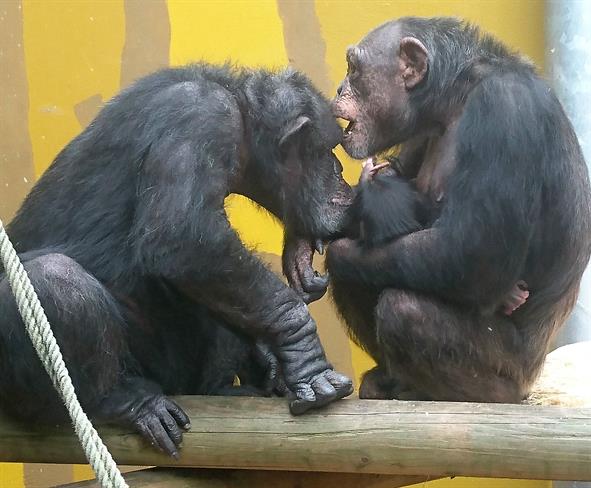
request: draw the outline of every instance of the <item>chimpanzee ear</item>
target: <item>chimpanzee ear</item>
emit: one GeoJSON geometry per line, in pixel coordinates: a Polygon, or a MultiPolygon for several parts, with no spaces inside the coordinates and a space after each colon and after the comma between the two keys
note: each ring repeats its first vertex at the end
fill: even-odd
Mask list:
{"type": "Polygon", "coordinates": [[[426,48],[421,41],[413,37],[404,37],[400,42],[400,52],[399,56],[400,72],[407,89],[412,89],[420,83],[426,75],[428,68],[428,53],[426,48]]]}
{"type": "Polygon", "coordinates": [[[283,130],[279,142],[279,146],[282,150],[292,139],[292,138],[298,134],[311,122],[310,118],[304,115],[300,115],[294,120],[287,124],[283,130]]]}

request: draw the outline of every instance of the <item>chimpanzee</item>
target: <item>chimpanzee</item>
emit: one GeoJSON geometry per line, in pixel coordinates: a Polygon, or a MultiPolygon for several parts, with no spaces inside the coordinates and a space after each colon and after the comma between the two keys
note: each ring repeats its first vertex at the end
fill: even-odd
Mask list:
{"type": "Polygon", "coordinates": [[[416,191],[412,182],[399,177],[393,168],[388,162],[375,164],[374,158],[370,158],[364,162],[358,185],[355,188],[355,194],[353,202],[346,213],[351,229],[347,231],[348,236],[359,239],[360,244],[369,249],[384,244],[404,235],[420,230],[426,226],[432,214],[428,199],[423,195],[416,191]]]}
{"type": "Polygon", "coordinates": [[[353,336],[374,358],[378,366],[365,376],[359,395],[365,398],[407,398],[458,401],[518,402],[526,396],[540,369],[552,337],[567,318],[575,302],[581,277],[591,254],[591,205],[588,173],[574,131],[552,90],[536,73],[531,64],[473,25],[451,18],[401,18],[378,27],[347,52],[348,72],[332,105],[336,115],[350,122],[344,132],[343,147],[354,158],[364,158],[401,144],[397,169],[401,175],[416,179],[417,189],[438,206],[438,216],[431,226],[368,250],[358,239],[342,238],[329,245],[327,262],[337,304],[353,336]],[[521,279],[528,284],[529,298],[511,314],[504,313],[502,305],[515,290],[519,296],[521,279]]]}
{"type": "MultiPolygon", "coordinates": [[[[439,208],[430,202],[427,196],[417,191],[413,181],[400,177],[389,161],[375,165],[375,158],[370,158],[364,162],[358,185],[354,189],[355,193],[353,202],[347,212],[341,233],[351,238],[358,239],[360,244],[367,249],[383,245],[397,238],[425,228],[437,218],[439,208]]],[[[526,282],[519,280],[501,302],[501,308],[505,314],[509,315],[525,302],[529,295],[526,282]]],[[[333,296],[337,299],[341,294],[346,301],[351,299],[346,291],[338,291],[338,284],[337,291],[333,296]]],[[[398,162],[398,158],[390,158],[394,162],[398,162]]]]}
{"type": "MultiPolygon", "coordinates": [[[[189,421],[184,412],[163,394],[230,393],[236,372],[244,383],[260,387],[267,372],[279,368],[291,395],[291,411],[296,414],[352,393],[352,381],[334,371],[326,358],[305,303],[324,294],[328,281],[310,268],[315,241],[328,239],[337,230],[353,194],[341,176],[342,167],[331,151],[343,137],[328,102],[301,73],[288,69],[279,72],[203,64],[162,70],[136,82],[107,104],[88,127],[64,148],[34,187],[8,229],[44,307],[63,352],[83,406],[94,417],[132,426],[154,445],[174,456],[189,421]],[[246,248],[228,222],[223,199],[232,192],[250,197],[284,223],[286,230],[284,266],[292,281],[297,281],[299,294],[287,286],[246,248]],[[256,355],[263,369],[250,366],[256,355]],[[256,338],[262,347],[250,347],[256,338]]],[[[0,402],[3,409],[29,421],[54,421],[64,417],[64,411],[28,341],[5,278],[0,274],[0,402]]]]}

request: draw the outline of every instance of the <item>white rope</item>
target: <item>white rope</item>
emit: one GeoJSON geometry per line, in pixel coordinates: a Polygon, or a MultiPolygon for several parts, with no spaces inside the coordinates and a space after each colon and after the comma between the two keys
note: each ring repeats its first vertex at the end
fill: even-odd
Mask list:
{"type": "Polygon", "coordinates": [[[128,488],[115,462],[79,403],[68,371],[59,347],[53,334],[50,325],[36,293],[24,268],[0,220],[0,258],[6,273],[7,278],[17,303],[18,309],[30,338],[39,357],[52,381],[54,386],[59,393],[73,422],[74,428],[89,462],[99,481],[104,488],[128,488]]]}

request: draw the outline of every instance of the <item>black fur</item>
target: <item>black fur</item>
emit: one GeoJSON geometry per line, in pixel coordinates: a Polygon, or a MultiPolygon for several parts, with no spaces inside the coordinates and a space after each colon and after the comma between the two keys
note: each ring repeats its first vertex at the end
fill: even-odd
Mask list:
{"type": "MultiPolygon", "coordinates": [[[[316,327],[303,301],[246,248],[227,222],[223,199],[230,193],[241,193],[256,201],[284,223],[288,234],[298,239],[326,239],[339,227],[345,207],[331,203],[331,199],[349,199],[350,188],[345,183],[331,150],[342,137],[328,103],[304,76],[290,69],[276,72],[200,64],[164,70],[140,80],[108,102],[93,122],[63,149],[32,190],[8,230],[38,292],[63,351],[84,408],[94,417],[131,424],[151,442],[174,456],[188,417],[162,394],[208,394],[261,391],[271,370],[277,372],[274,354],[260,354],[252,346],[256,337],[271,345],[287,384],[294,393],[291,409],[297,413],[351,393],[351,382],[331,369],[316,334],[316,327]],[[240,375],[242,390],[231,389],[235,375],[240,375]]],[[[65,413],[27,339],[4,275],[0,275],[0,405],[15,415],[33,421],[56,421],[65,413]]]]}
{"type": "MultiPolygon", "coordinates": [[[[407,118],[384,127],[401,134],[411,133],[414,139],[404,139],[401,156],[407,143],[414,146],[407,152],[422,158],[449,128],[448,121],[456,114],[460,114],[454,138],[453,166],[445,184],[445,196],[440,207],[440,214],[431,228],[419,231],[368,251],[355,242],[341,240],[330,246],[326,265],[333,279],[335,300],[353,335],[379,364],[366,378],[360,394],[369,397],[518,402],[527,394],[541,367],[552,337],[565,321],[575,302],[581,277],[591,254],[591,203],[588,171],[573,129],[552,89],[537,75],[530,64],[475,27],[453,19],[406,18],[380,26],[362,41],[364,59],[380,62],[371,57],[396,51],[397,41],[406,36],[416,37],[427,49],[429,66],[425,79],[408,93],[407,118]],[[518,280],[525,280],[531,293],[527,302],[508,317],[497,311],[500,303],[518,280]]],[[[408,161],[408,165],[421,175],[421,161],[408,161]]],[[[360,78],[371,70],[371,63],[360,68],[360,78]]]]}
{"type": "Polygon", "coordinates": [[[387,168],[366,181],[360,181],[355,190],[355,198],[348,212],[351,224],[359,228],[355,230],[351,230],[365,247],[372,248],[383,245],[402,236],[425,228],[432,218],[432,209],[426,198],[418,192],[412,183],[398,176],[391,170],[387,168]]]}

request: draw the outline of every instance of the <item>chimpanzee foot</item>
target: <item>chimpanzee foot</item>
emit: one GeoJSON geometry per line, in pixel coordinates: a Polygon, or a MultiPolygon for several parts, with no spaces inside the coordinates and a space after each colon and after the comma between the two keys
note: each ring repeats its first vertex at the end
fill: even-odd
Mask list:
{"type": "Polygon", "coordinates": [[[394,399],[401,400],[414,401],[429,400],[430,398],[420,392],[416,391],[388,375],[386,371],[377,366],[364,375],[359,391],[359,399],[373,399],[390,400],[394,399]]]}
{"type": "Polygon", "coordinates": [[[295,415],[301,414],[312,408],[318,408],[338,399],[348,396],[353,392],[353,385],[351,380],[347,377],[338,373],[331,369],[327,369],[311,378],[308,382],[297,383],[291,390],[290,412],[295,415]]]}
{"type": "Polygon", "coordinates": [[[150,398],[143,403],[136,409],[132,409],[129,414],[131,424],[152,446],[176,459],[179,457],[178,448],[182,441],[182,430],[186,430],[190,429],[190,421],[188,417],[180,407],[173,401],[161,395],[157,395],[150,398]]]}
{"type": "Polygon", "coordinates": [[[521,280],[516,283],[508,294],[503,301],[502,305],[503,313],[506,315],[511,315],[512,313],[526,302],[529,296],[529,292],[527,284],[522,280],[521,280]]]}
{"type": "Polygon", "coordinates": [[[384,370],[377,366],[365,373],[362,380],[359,391],[359,399],[382,399],[387,400],[396,398],[400,390],[400,386],[394,379],[390,378],[384,370]]]}
{"type": "Polygon", "coordinates": [[[268,344],[260,340],[255,343],[254,350],[254,357],[258,364],[264,369],[265,373],[264,389],[269,396],[274,393],[280,396],[284,396],[288,394],[289,390],[286,385],[282,372],[279,360],[268,344]]]}

